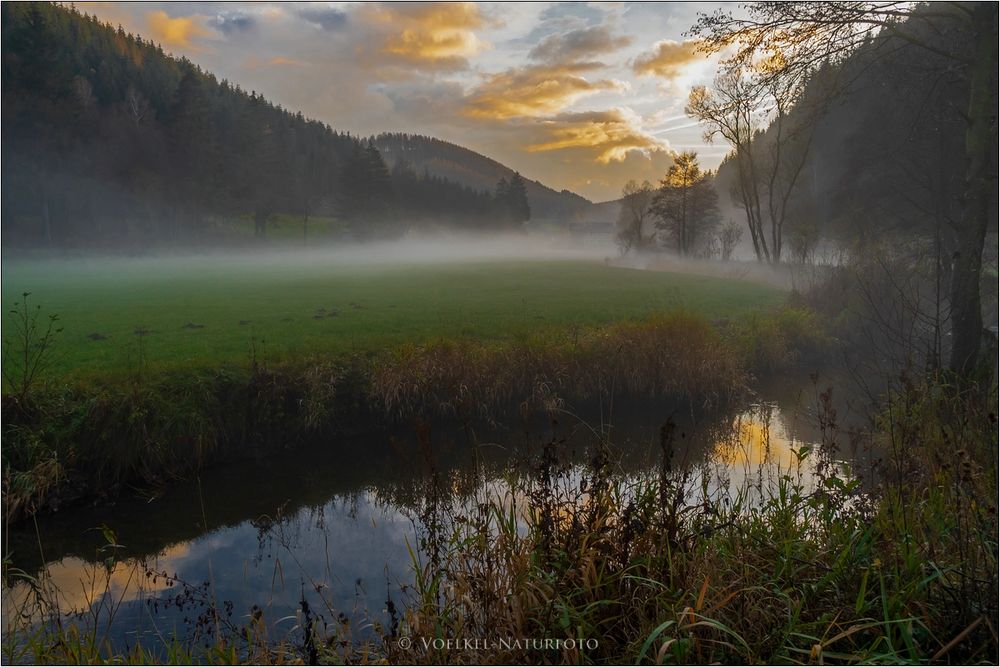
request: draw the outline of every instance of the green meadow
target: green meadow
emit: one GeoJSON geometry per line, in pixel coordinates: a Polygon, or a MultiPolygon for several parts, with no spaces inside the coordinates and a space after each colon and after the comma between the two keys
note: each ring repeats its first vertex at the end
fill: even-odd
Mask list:
{"type": "Polygon", "coordinates": [[[252,349],[262,359],[276,361],[302,355],[351,355],[441,338],[503,341],[555,330],[565,331],[680,309],[719,319],[779,306],[786,294],[776,288],[721,278],[610,267],[599,261],[500,261],[393,265],[341,261],[321,255],[283,256],[229,256],[214,257],[83,259],[5,262],[3,271],[4,341],[10,340],[14,321],[9,312],[25,291],[43,316],[57,314],[62,328],[54,346],[50,376],[112,376],[135,367],[140,356],[146,369],[192,367],[248,362],[252,349]]]}

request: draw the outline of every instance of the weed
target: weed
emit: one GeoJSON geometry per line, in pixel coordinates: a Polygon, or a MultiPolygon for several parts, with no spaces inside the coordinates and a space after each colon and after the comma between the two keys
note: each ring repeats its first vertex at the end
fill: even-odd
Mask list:
{"type": "Polygon", "coordinates": [[[29,302],[30,292],[23,292],[20,301],[16,301],[9,313],[12,330],[12,335],[5,337],[3,372],[3,380],[11,389],[17,405],[24,410],[30,393],[35,389],[41,377],[53,362],[53,347],[62,328],[57,325],[59,319],[57,315],[51,314],[41,321],[41,305],[31,307],[29,302]]]}

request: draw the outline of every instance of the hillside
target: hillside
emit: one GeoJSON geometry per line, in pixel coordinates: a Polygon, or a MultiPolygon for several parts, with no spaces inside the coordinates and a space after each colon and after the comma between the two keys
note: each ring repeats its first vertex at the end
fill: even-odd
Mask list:
{"type": "MultiPolygon", "coordinates": [[[[509,180],[516,173],[512,169],[490,158],[458,145],[431,137],[401,133],[382,133],[371,138],[385,160],[392,166],[402,158],[418,173],[426,172],[478,190],[486,189],[492,191],[501,177],[509,180]]],[[[537,181],[524,179],[533,221],[564,223],[588,219],[592,214],[593,203],[581,196],[566,190],[556,191],[537,181]]]]}
{"type": "Polygon", "coordinates": [[[6,246],[72,247],[225,244],[273,235],[278,224],[300,224],[300,239],[321,230],[333,239],[392,237],[423,226],[497,230],[521,228],[526,216],[520,201],[528,200],[535,219],[569,220],[591,204],[573,193],[558,193],[536,182],[521,182],[508,167],[455,145],[426,138],[383,135],[379,147],[390,154],[389,165],[375,146],[291,111],[201,69],[191,61],[167,55],[159,45],[69,7],[48,3],[3,3],[2,8],[3,66],[2,167],[6,188],[2,204],[2,230],[6,246]],[[405,144],[412,169],[391,169],[405,144]],[[512,186],[498,195],[497,182],[504,177],[512,186]],[[309,225],[318,216],[324,224],[309,225]]]}
{"type": "MultiPolygon", "coordinates": [[[[777,220],[784,233],[783,258],[805,263],[825,244],[864,248],[889,240],[900,249],[900,240],[918,241],[917,247],[941,246],[942,256],[951,256],[954,248],[953,222],[962,216],[962,194],[965,169],[965,120],[962,115],[963,101],[969,99],[969,81],[945,58],[930,49],[886,33],[871,40],[841,62],[819,69],[809,80],[797,106],[784,118],[784,129],[775,122],[757,134],[751,147],[754,155],[769,157],[756,163],[770,166],[777,137],[783,133],[779,154],[786,164],[803,164],[798,174],[787,168],[776,181],[774,197],[788,200],[776,216],[768,212],[765,221],[777,220]]],[[[943,53],[968,50],[967,35],[917,19],[926,8],[917,8],[907,27],[914,37],[943,53]]],[[[746,217],[739,201],[739,160],[730,154],[718,170],[718,189],[725,203],[733,203],[732,216],[745,226],[746,217]]],[[[764,183],[772,172],[764,168],[757,178],[764,183]]],[[[760,189],[767,212],[766,188],[760,189]]]]}

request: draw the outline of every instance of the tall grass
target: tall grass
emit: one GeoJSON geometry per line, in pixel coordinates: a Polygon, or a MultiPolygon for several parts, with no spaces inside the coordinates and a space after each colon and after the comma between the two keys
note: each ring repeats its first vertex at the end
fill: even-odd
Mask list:
{"type": "Polygon", "coordinates": [[[403,652],[386,643],[390,662],[462,663],[482,661],[481,649],[441,648],[420,639],[492,638],[490,660],[511,664],[568,663],[786,664],[861,663],[908,664],[935,661],[993,664],[997,658],[996,423],[982,411],[982,402],[932,384],[913,385],[888,400],[877,427],[867,434],[867,446],[899,452],[868,480],[837,474],[836,459],[842,438],[827,397],[821,397],[825,435],[818,449],[796,451],[796,463],[759,484],[748,474],[738,486],[712,486],[691,471],[672,468],[671,428],[664,425],[660,471],[642,478],[617,478],[600,453],[579,479],[561,464],[557,442],[540,454],[535,476],[478,500],[473,511],[447,515],[430,523],[439,533],[424,538],[439,547],[415,561],[416,593],[401,632],[412,639],[403,652]],[[587,645],[569,642],[558,649],[512,648],[498,639],[523,637],[597,640],[587,645]]]}
{"type": "Polygon", "coordinates": [[[603,396],[665,396],[679,399],[690,405],[706,407],[723,403],[745,390],[748,376],[737,354],[704,318],[684,313],[675,313],[637,322],[627,322],[596,329],[526,340],[518,344],[490,345],[444,341],[424,346],[406,346],[394,355],[380,359],[372,371],[371,396],[376,405],[390,414],[439,414],[494,415],[512,404],[528,410],[560,407],[566,400],[581,401],[603,396]]]}

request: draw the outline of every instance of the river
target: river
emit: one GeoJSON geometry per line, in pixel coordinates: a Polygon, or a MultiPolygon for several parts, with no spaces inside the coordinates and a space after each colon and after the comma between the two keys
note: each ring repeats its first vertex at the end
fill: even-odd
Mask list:
{"type": "MultiPolygon", "coordinates": [[[[817,446],[825,437],[817,414],[824,411],[819,392],[831,383],[803,379],[762,388],[758,397],[731,412],[696,418],[655,402],[624,402],[584,420],[567,413],[510,428],[453,424],[434,427],[407,427],[332,441],[328,445],[216,467],[161,492],[123,493],[116,504],[69,508],[24,522],[7,531],[8,575],[18,569],[35,578],[49,608],[57,606],[61,620],[95,632],[115,646],[162,646],[166,637],[195,638],[218,619],[205,612],[220,609],[223,622],[239,626],[259,610],[273,640],[292,636],[301,620],[302,601],[349,637],[364,638],[406,604],[414,557],[420,558],[419,544],[429,479],[443,480],[449,502],[464,503],[522,470],[514,462],[530,460],[548,442],[561,441],[571,471],[584,465],[599,440],[609,441],[616,473],[626,477],[648,471],[660,457],[660,428],[668,419],[677,424],[674,466],[687,467],[710,479],[715,492],[784,474],[796,475],[808,487],[813,470],[794,454],[817,446]]],[[[4,584],[5,632],[19,616],[21,624],[43,620],[34,602],[37,590],[20,578],[8,576],[4,584]]],[[[843,475],[868,463],[867,455],[849,450],[843,424],[859,412],[841,381],[834,392],[843,475]]]]}

